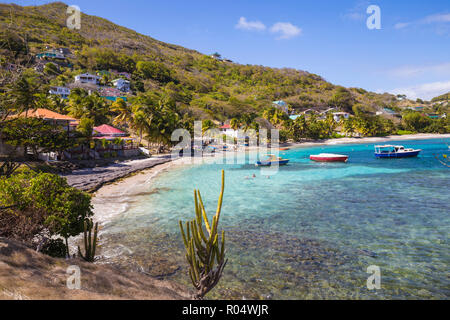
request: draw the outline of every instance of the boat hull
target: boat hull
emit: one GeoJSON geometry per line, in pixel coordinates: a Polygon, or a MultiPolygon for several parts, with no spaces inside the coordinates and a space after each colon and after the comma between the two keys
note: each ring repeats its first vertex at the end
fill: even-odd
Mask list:
{"type": "Polygon", "coordinates": [[[281,161],[258,161],[256,162],[256,166],[262,166],[260,167],[269,166],[283,166],[288,164],[290,160],[285,160],[281,161]]]}
{"type": "Polygon", "coordinates": [[[378,158],[409,158],[416,157],[420,154],[421,150],[417,150],[417,151],[406,152],[396,153],[375,153],[375,156],[378,158]]]}
{"type": "Polygon", "coordinates": [[[310,156],[310,160],[318,162],[347,162],[349,157],[347,156],[336,156],[332,157],[314,156],[310,156]]]}

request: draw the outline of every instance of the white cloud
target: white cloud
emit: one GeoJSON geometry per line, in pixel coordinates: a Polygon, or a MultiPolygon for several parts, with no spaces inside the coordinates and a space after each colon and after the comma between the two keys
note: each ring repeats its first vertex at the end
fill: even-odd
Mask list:
{"type": "Polygon", "coordinates": [[[421,85],[409,87],[393,89],[393,90],[389,91],[394,94],[405,94],[410,99],[416,100],[418,98],[425,100],[430,100],[435,97],[441,95],[445,93],[450,92],[450,81],[443,81],[445,82],[440,82],[426,83],[421,85]]]}
{"type": "Polygon", "coordinates": [[[395,24],[394,28],[397,29],[402,29],[410,25],[410,23],[398,23],[396,24],[395,24]]]}
{"type": "Polygon", "coordinates": [[[244,17],[241,17],[239,20],[238,24],[235,27],[238,29],[253,31],[262,31],[266,29],[266,27],[262,22],[258,21],[246,21],[248,20],[244,17]]]}
{"type": "Polygon", "coordinates": [[[441,64],[421,66],[404,66],[388,71],[389,75],[399,78],[405,78],[429,76],[450,76],[450,62],[442,63],[441,64]]]}
{"type": "Polygon", "coordinates": [[[426,17],[423,19],[422,20],[423,23],[435,23],[450,22],[450,14],[433,14],[435,15],[430,15],[426,17]]]}
{"type": "MultiPolygon", "coordinates": [[[[417,26],[422,25],[438,25],[442,26],[450,22],[450,14],[448,13],[439,13],[437,14],[429,15],[421,19],[415,21],[407,22],[400,22],[396,24],[395,24],[394,28],[397,29],[403,29],[407,27],[417,26]]],[[[442,32],[441,28],[441,33],[445,34],[447,31],[442,32]]]]}
{"type": "Polygon", "coordinates": [[[288,22],[277,22],[271,27],[270,31],[273,33],[279,34],[279,38],[277,39],[289,39],[298,36],[302,33],[302,29],[288,22]]]}

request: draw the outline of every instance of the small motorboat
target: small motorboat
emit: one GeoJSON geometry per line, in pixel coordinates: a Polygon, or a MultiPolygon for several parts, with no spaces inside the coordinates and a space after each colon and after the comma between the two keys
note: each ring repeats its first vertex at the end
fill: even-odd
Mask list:
{"type": "Polygon", "coordinates": [[[287,151],[291,149],[289,148],[285,147],[287,148],[281,148],[278,150],[283,151],[287,151]]]}
{"type": "Polygon", "coordinates": [[[349,157],[350,156],[344,155],[335,154],[331,154],[321,153],[323,154],[316,155],[312,155],[310,156],[310,160],[318,162],[347,162],[349,157]]]}
{"type": "Polygon", "coordinates": [[[375,146],[375,156],[378,158],[406,158],[417,157],[420,153],[423,150],[419,149],[406,148],[403,146],[385,145],[383,146],[375,146]]]}
{"type": "Polygon", "coordinates": [[[271,165],[277,166],[275,165],[281,166],[286,165],[291,161],[287,159],[283,159],[274,155],[268,155],[266,159],[264,160],[258,161],[254,164],[258,167],[259,166],[273,166],[271,165]]]}

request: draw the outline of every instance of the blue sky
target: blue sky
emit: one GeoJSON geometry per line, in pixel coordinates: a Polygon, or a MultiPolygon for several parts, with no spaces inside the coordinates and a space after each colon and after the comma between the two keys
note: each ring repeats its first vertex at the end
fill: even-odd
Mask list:
{"type": "MultiPolygon", "coordinates": [[[[162,41],[180,45],[208,54],[217,51],[225,57],[242,64],[255,64],[276,67],[288,67],[304,70],[321,75],[330,82],[350,87],[359,87],[378,92],[406,93],[410,98],[429,98],[450,91],[450,0],[376,0],[372,1],[358,0],[235,0],[231,1],[177,0],[154,1],[150,0],[94,0],[74,0],[69,4],[78,5],[84,13],[99,16],[162,41]],[[370,30],[365,23],[370,15],[366,10],[371,4],[380,7],[381,29],[370,30]]],[[[21,5],[38,5],[51,1],[27,0],[12,1],[21,5]]]]}

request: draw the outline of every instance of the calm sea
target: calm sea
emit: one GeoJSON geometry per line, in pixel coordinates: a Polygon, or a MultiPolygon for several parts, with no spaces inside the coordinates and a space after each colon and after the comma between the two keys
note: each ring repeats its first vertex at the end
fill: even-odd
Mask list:
{"type": "MultiPolygon", "coordinates": [[[[124,268],[139,270],[160,278],[169,279],[190,286],[178,221],[192,219],[194,215],[193,189],[200,189],[210,217],[214,214],[220,189],[220,169],[226,170],[226,187],[221,226],[226,231],[228,264],[219,286],[207,297],[230,299],[447,299],[450,295],[450,247],[449,242],[450,220],[450,169],[439,163],[433,155],[450,154],[449,139],[402,141],[397,144],[424,150],[418,158],[383,160],[374,158],[374,144],[327,146],[294,149],[280,154],[292,162],[269,179],[254,164],[254,155],[244,164],[216,164],[190,165],[174,168],[152,179],[151,183],[136,187],[140,191],[126,199],[126,209],[102,228],[102,262],[117,264],[124,268]],[[349,163],[344,164],[327,164],[310,162],[309,155],[324,152],[350,155],[349,163]],[[366,272],[369,266],[379,266],[381,273],[381,290],[367,290],[367,280],[371,274],[366,272]]],[[[106,209],[114,211],[115,205],[113,200],[106,209]]],[[[97,205],[95,211],[105,210],[105,206],[97,205]]],[[[117,199],[123,209],[123,199],[117,199]]]]}

